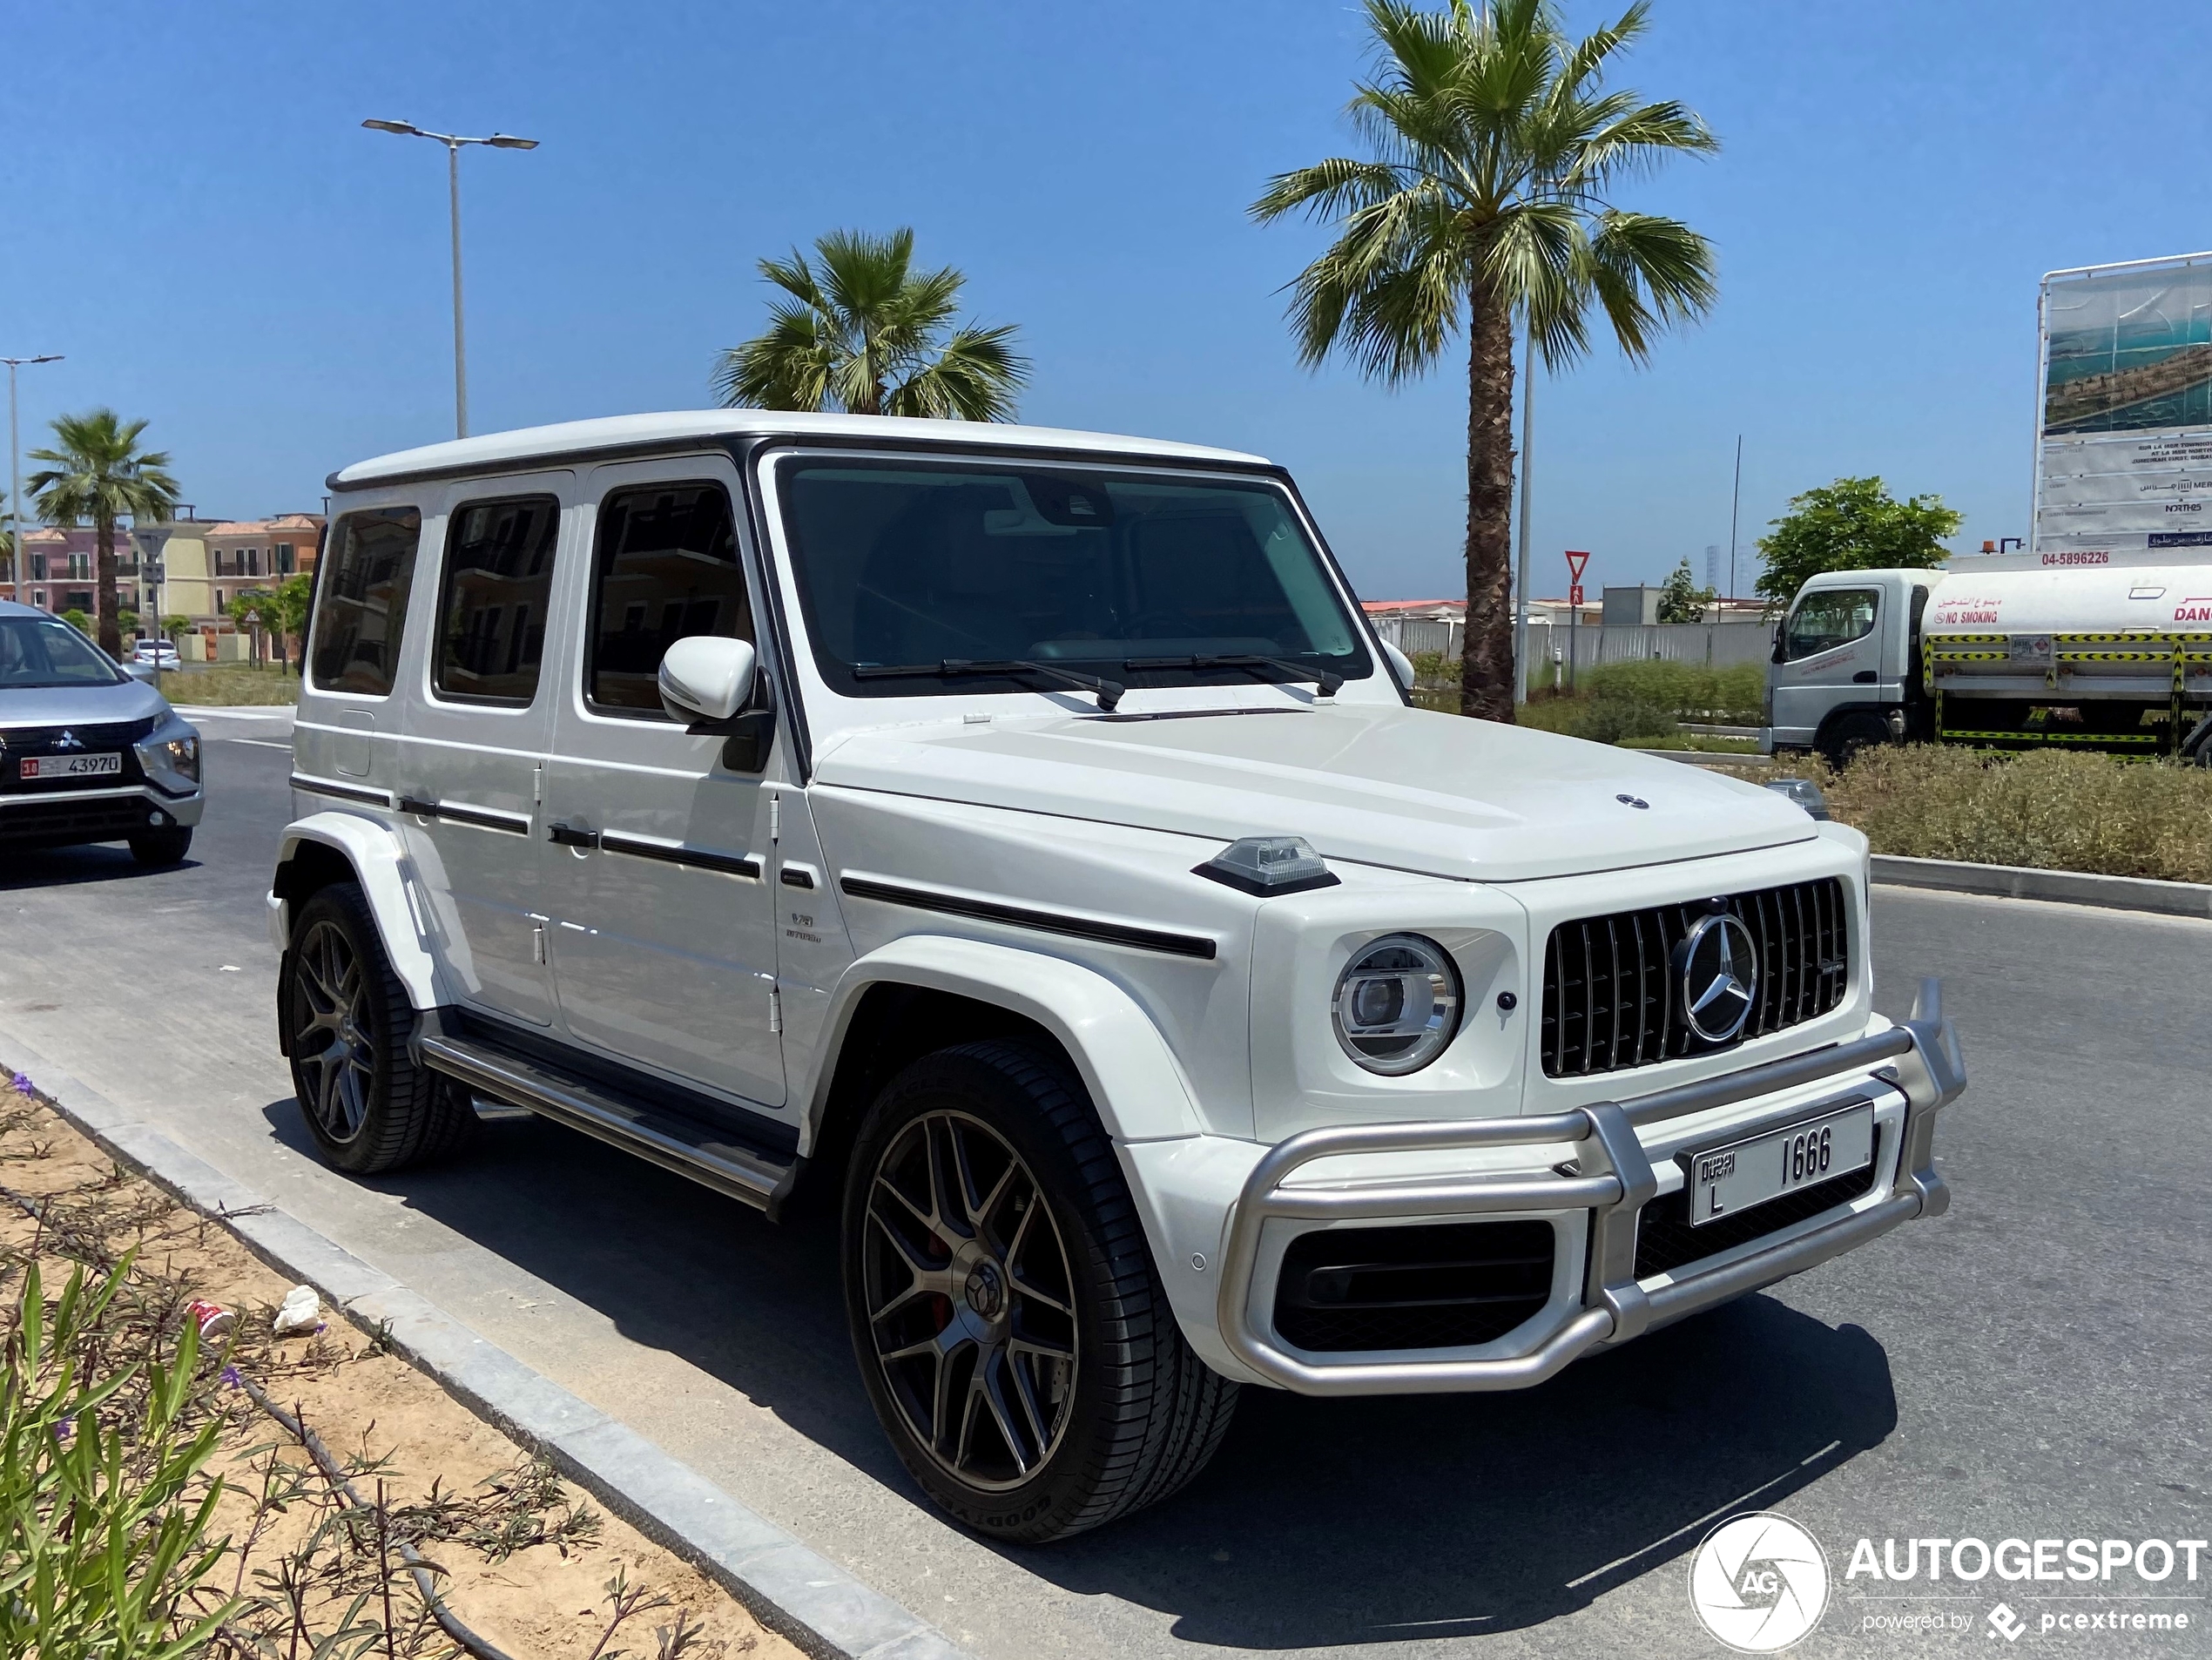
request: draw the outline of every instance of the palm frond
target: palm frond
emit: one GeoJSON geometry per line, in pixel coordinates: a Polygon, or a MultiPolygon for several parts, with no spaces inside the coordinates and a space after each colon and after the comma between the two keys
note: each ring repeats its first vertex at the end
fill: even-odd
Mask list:
{"type": "Polygon", "coordinates": [[[795,249],[788,260],[760,260],[761,276],[789,297],[771,306],[768,328],[759,335],[718,354],[711,382],[721,402],[782,409],[940,415],[946,418],[1008,419],[1013,414],[1015,395],[1028,376],[1028,361],[1013,353],[1014,327],[949,329],[966,278],[954,267],[918,272],[913,264],[914,232],[906,226],[881,237],[854,230],[828,233],[816,240],[812,259],[795,249]]]}

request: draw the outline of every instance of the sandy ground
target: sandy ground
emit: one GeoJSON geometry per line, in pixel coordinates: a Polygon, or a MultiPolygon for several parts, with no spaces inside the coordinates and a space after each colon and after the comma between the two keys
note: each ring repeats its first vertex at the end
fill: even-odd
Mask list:
{"type": "MultiPolygon", "coordinates": [[[[51,1298],[76,1260],[136,1251],[136,1305],[173,1330],[182,1297],[200,1297],[237,1312],[229,1363],[319,1434],[368,1501],[386,1507],[388,1522],[361,1512],[351,1522],[305,1451],[238,1387],[220,1382],[211,1360],[207,1407],[226,1423],[210,1471],[226,1483],[212,1533],[233,1546],[209,1581],[216,1592],[286,1601],[286,1582],[306,1582],[308,1618],[336,1623],[365,1589],[368,1601],[355,1619],[380,1618],[391,1538],[411,1534],[438,1569],[440,1592],[458,1618],[517,1660],[669,1660],[797,1655],[703,1574],[600,1508],[399,1358],[327,1311],[320,1333],[280,1340],[271,1335],[272,1312],[291,1287],[226,1232],[112,1163],[44,1103],[0,1082],[0,1186],[41,1204],[44,1223],[0,1197],[0,1241],[10,1258],[6,1320],[12,1326],[20,1285],[14,1266],[35,1249],[51,1298]],[[617,1596],[626,1596],[633,1610],[617,1623],[617,1596]]],[[[424,1622],[406,1576],[391,1575],[395,1629],[411,1622],[415,1654],[451,1653],[453,1646],[424,1622]]],[[[239,1616],[241,1635],[272,1634],[289,1621],[266,1609],[239,1616]]]]}

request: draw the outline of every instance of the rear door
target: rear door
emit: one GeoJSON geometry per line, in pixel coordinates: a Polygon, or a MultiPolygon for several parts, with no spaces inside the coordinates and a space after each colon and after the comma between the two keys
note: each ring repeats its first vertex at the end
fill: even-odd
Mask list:
{"type": "Polygon", "coordinates": [[[553,838],[551,954],[561,1015],[571,1036],[594,1049],[755,1107],[779,1108],[786,1092],[774,1009],[776,955],[767,798],[759,771],[737,770],[720,735],[692,735],[665,715],[656,692],[659,658],[677,639],[703,633],[754,640],[758,607],[738,541],[735,469],[722,455],[604,466],[584,476],[583,496],[594,519],[576,609],[581,617],[579,659],[559,702],[545,784],[545,833],[553,838]]]}
{"type": "Polygon", "coordinates": [[[1808,590],[1801,594],[1782,629],[1783,662],[1775,669],[1773,724],[1777,743],[1811,744],[1826,714],[1844,702],[1878,700],[1880,675],[1880,588],[1872,584],[1808,590]]]}
{"type": "Polygon", "coordinates": [[[543,1028],[553,1024],[555,1007],[545,936],[550,921],[543,894],[547,858],[538,813],[556,678],[547,671],[548,633],[561,580],[575,556],[563,530],[574,475],[563,471],[454,486],[427,534],[421,581],[436,583],[422,666],[408,705],[395,783],[410,853],[448,936],[448,965],[464,997],[478,1007],[543,1028]]]}

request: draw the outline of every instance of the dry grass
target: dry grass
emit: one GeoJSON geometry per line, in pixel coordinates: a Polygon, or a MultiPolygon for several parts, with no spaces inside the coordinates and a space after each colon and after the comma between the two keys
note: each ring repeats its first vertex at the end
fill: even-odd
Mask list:
{"type": "Polygon", "coordinates": [[[297,673],[288,669],[226,663],[166,671],[160,676],[160,692],[174,705],[208,706],[287,705],[297,703],[300,684],[297,673]]]}
{"type": "Polygon", "coordinates": [[[1790,773],[1815,779],[1824,789],[1834,817],[1865,832],[1875,853],[2194,882],[2212,881],[2212,770],[2166,760],[2143,761],[2091,752],[2043,751],[1998,756],[1956,747],[1915,745],[1869,749],[1839,776],[1812,757],[1768,772],[1741,773],[1755,782],[1790,773]]]}
{"type": "MultiPolygon", "coordinates": [[[[402,1556],[417,1549],[453,1614],[519,1660],[723,1660],[797,1654],[691,1566],[593,1507],[547,1465],[478,1419],[384,1346],[335,1316],[314,1335],[275,1339],[269,1321],[287,1285],[229,1233],[111,1162],[49,1107],[0,1077],[0,1282],[18,1292],[31,1264],[57,1289],[75,1267],[122,1279],[116,1297],[81,1340],[89,1380],[177,1358],[186,1299],[205,1296],[238,1312],[236,1333],[192,1366],[182,1420],[186,1433],[214,1433],[212,1454],[174,1503],[193,1507],[215,1492],[205,1542],[221,1548],[208,1570],[181,1576],[179,1618],[221,1617],[220,1631],[197,1650],[211,1660],[454,1660],[458,1648],[437,1626],[402,1556]],[[317,1434],[350,1496],[317,1463],[299,1430],[317,1434]],[[275,1422],[252,1400],[251,1382],[292,1420],[275,1422]]],[[[55,1660],[155,1655],[104,1634],[55,1660]]],[[[0,1306],[0,1336],[19,1346],[17,1310],[0,1306]]],[[[132,1414],[111,1404],[101,1414],[127,1427],[132,1414]]]]}

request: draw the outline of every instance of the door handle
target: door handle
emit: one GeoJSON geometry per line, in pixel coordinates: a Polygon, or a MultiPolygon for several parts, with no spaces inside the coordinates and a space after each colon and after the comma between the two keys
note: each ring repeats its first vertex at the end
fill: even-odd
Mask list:
{"type": "Polygon", "coordinates": [[[597,832],[556,820],[547,826],[548,839],[556,844],[583,849],[596,849],[600,843],[597,832]]]}
{"type": "Polygon", "coordinates": [[[1853,684],[1874,684],[1878,678],[1876,671],[1870,670],[1863,670],[1853,674],[1853,684]]]}

